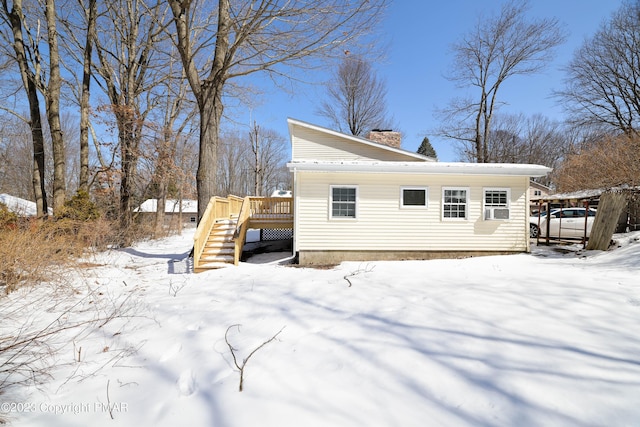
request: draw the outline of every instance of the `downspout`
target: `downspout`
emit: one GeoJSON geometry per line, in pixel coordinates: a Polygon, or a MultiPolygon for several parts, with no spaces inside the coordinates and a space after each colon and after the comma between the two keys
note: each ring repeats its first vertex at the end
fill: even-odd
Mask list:
{"type": "Polygon", "coordinates": [[[526,248],[525,252],[530,254],[531,250],[530,245],[531,245],[530,236],[530,219],[531,215],[530,208],[531,204],[530,195],[530,187],[531,189],[530,181],[530,177],[526,177],[525,188],[525,217],[524,222],[525,222],[524,226],[526,239],[525,240],[526,248]]]}
{"type": "Polygon", "coordinates": [[[298,247],[299,218],[299,204],[298,189],[297,168],[294,167],[293,172],[293,204],[294,202],[293,211],[294,219],[293,234],[293,255],[296,256],[299,250],[298,247]]]}

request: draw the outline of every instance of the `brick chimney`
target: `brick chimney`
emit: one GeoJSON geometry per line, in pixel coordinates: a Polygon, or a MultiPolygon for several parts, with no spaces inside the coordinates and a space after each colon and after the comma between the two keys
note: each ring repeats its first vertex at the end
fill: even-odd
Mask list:
{"type": "Polygon", "coordinates": [[[375,129],[370,131],[366,139],[395,148],[400,148],[401,144],[401,136],[400,132],[396,132],[391,130],[375,129]]]}

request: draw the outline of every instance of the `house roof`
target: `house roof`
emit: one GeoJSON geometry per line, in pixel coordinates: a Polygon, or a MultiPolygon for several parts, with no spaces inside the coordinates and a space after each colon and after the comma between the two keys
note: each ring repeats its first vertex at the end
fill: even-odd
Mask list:
{"type": "Polygon", "coordinates": [[[535,181],[531,180],[530,182],[530,186],[533,187],[550,192],[551,190],[551,188],[535,181]]]}
{"type": "Polygon", "coordinates": [[[614,192],[618,192],[627,191],[636,193],[640,192],[640,186],[634,187],[624,185],[615,187],[596,189],[588,189],[572,192],[558,193],[540,197],[538,198],[543,201],[566,200],[576,200],[595,199],[600,197],[603,193],[611,191],[614,192]]]}
{"type": "MultiPolygon", "coordinates": [[[[157,199],[148,199],[137,208],[133,212],[142,213],[153,213],[157,212],[157,199]]],[[[165,213],[180,213],[180,201],[176,199],[167,199],[165,203],[165,213]]],[[[182,213],[197,213],[197,200],[182,200],[182,213]]]]}
{"type": "MultiPolygon", "coordinates": [[[[8,210],[20,216],[37,216],[37,206],[35,202],[6,194],[0,194],[0,202],[7,206],[8,210]]],[[[54,211],[50,208],[48,210],[50,215],[54,211]]]]}
{"type": "Polygon", "coordinates": [[[473,163],[451,162],[400,162],[366,161],[294,161],[288,163],[287,167],[293,171],[336,172],[340,171],[345,172],[395,173],[447,174],[478,175],[496,175],[537,177],[547,175],[552,169],[542,165],[499,163],[473,163]]]}
{"type": "Polygon", "coordinates": [[[439,162],[435,159],[401,149],[388,146],[363,138],[346,134],[294,119],[288,118],[289,131],[292,139],[296,132],[296,127],[309,129],[353,142],[400,154],[410,161],[357,160],[341,161],[332,160],[304,159],[293,160],[286,165],[292,171],[337,172],[391,173],[451,174],[476,175],[491,175],[541,177],[549,173],[552,169],[545,166],[532,164],[487,163],[439,162]]]}
{"type": "Polygon", "coordinates": [[[297,126],[313,130],[337,137],[373,147],[417,159],[426,162],[435,162],[437,159],[399,148],[392,147],[387,145],[372,141],[362,137],[346,134],[320,126],[312,124],[292,118],[288,118],[287,121],[290,135],[293,136],[295,134],[294,129],[297,126]]]}

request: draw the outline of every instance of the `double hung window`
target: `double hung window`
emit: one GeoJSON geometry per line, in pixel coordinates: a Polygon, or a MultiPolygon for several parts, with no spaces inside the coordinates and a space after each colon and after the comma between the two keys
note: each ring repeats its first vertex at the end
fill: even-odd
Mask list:
{"type": "Polygon", "coordinates": [[[357,187],[353,186],[331,186],[330,191],[331,195],[330,212],[330,216],[332,219],[339,218],[356,218],[357,210],[357,187]]]}
{"type": "Polygon", "coordinates": [[[508,220],[510,217],[510,210],[509,203],[510,193],[509,189],[499,188],[488,188],[484,190],[484,220],[508,220]]]}
{"type": "Polygon", "coordinates": [[[468,219],[468,210],[469,188],[461,188],[443,187],[443,208],[442,215],[443,219],[461,219],[465,220],[468,219]]]}

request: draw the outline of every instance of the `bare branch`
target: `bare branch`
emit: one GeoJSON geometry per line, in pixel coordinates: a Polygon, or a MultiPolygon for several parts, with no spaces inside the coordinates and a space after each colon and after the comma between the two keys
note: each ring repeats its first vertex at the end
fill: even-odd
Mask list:
{"type": "Polygon", "coordinates": [[[474,89],[476,93],[473,100],[453,100],[449,108],[440,111],[440,116],[444,119],[445,123],[439,133],[457,140],[472,142],[470,152],[474,160],[481,163],[489,162],[488,144],[494,112],[499,106],[498,92],[502,84],[512,76],[533,74],[541,70],[553,56],[553,49],[564,41],[565,37],[556,19],[528,19],[526,13],[529,8],[528,0],[511,0],[503,6],[499,15],[478,20],[477,26],[453,46],[454,60],[449,77],[461,87],[474,89]]]}
{"type": "Polygon", "coordinates": [[[239,388],[239,392],[243,391],[244,374],[244,370],[249,359],[259,350],[265,346],[269,343],[275,340],[279,334],[283,331],[284,327],[282,328],[274,335],[269,339],[265,341],[249,353],[246,358],[243,359],[241,364],[237,361],[236,353],[237,349],[232,346],[228,339],[228,334],[230,329],[236,327],[240,332],[240,324],[236,324],[228,327],[225,333],[225,341],[230,350],[233,360],[234,364],[239,371],[240,375],[239,388]]]}

